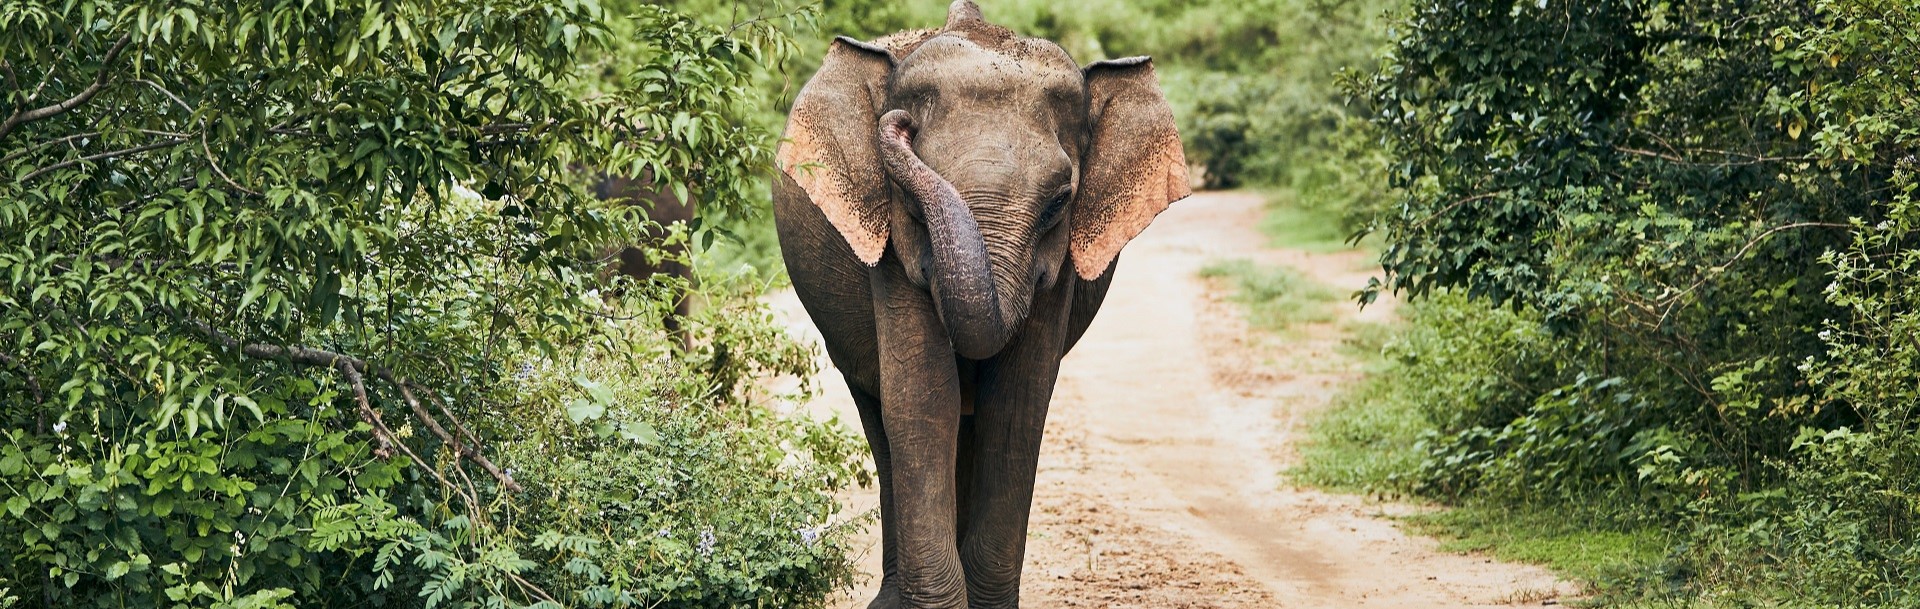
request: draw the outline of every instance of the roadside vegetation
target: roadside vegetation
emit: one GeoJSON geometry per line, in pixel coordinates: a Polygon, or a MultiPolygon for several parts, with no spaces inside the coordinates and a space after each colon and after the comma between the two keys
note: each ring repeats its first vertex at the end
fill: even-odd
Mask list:
{"type": "Polygon", "coordinates": [[[808,374],[811,355],[788,341],[758,302],[758,279],[713,276],[694,283],[704,305],[671,336],[661,323],[684,284],[672,277],[637,283],[603,273],[606,245],[633,242],[647,222],[643,211],[599,201],[583,189],[591,165],[652,175],[721,214],[750,209],[774,135],[743,120],[759,108],[751,77],[791,55],[793,23],[775,17],[723,29],[649,3],[412,1],[379,3],[27,2],[0,9],[0,310],[0,607],[295,607],[371,605],[438,607],[816,607],[852,576],[847,540],[855,523],[835,519],[834,492],[863,478],[858,442],[840,426],[777,414],[755,380],[774,374],[808,374]]]}
{"type": "Polygon", "coordinates": [[[1385,162],[1357,156],[1359,167],[1383,167],[1392,193],[1346,209],[1383,242],[1381,289],[1411,298],[1405,327],[1379,350],[1376,374],[1319,421],[1301,478],[1339,488],[1430,499],[1458,508],[1414,521],[1417,526],[1502,556],[1546,561],[1594,584],[1592,603],[1623,606],[1920,607],[1920,430],[1914,426],[1920,381],[1915,192],[1920,111],[1911,64],[1920,14],[1911,2],[1412,2],[1395,10],[1394,35],[1377,65],[1342,80],[1385,162]]]}

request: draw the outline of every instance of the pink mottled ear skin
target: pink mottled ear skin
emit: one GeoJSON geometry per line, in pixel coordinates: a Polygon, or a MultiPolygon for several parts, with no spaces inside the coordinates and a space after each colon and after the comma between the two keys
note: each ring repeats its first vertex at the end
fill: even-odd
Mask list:
{"type": "Polygon", "coordinates": [[[888,236],[884,199],[876,206],[849,176],[864,159],[837,149],[826,129],[809,121],[797,104],[785,136],[786,140],[775,155],[778,166],[802,188],[851,247],[858,258],[870,267],[877,264],[885,248],[888,236]]]}
{"type": "Polygon", "coordinates": [[[1082,186],[1071,217],[1070,254],[1078,277],[1090,281],[1101,277],[1126,243],[1143,231],[1170,204],[1191,195],[1186,161],[1170,106],[1165,101],[1150,62],[1144,57],[1091,64],[1086,70],[1093,130],[1081,182],[1082,186]]]}
{"type": "Polygon", "coordinates": [[[876,124],[894,57],[934,34],[934,30],[914,30],[892,34],[867,44],[842,37],[832,43],[822,66],[797,95],[782,142],[776,154],[776,166],[802,188],[865,265],[876,266],[886,248],[890,228],[888,184],[879,160],[876,124]]]}
{"type": "Polygon", "coordinates": [[[888,192],[879,162],[874,123],[892,61],[886,52],[848,39],[835,39],[820,69],[796,97],[782,143],[776,154],[777,166],[800,186],[833,226],[845,238],[859,259],[870,266],[878,263],[888,239],[888,192]]]}

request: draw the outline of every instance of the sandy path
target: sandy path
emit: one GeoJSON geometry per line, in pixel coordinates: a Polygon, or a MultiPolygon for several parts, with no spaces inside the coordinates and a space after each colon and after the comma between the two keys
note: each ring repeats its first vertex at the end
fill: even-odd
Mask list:
{"type": "MultiPolygon", "coordinates": [[[[1465,607],[1539,604],[1572,588],[1539,568],[1498,563],[1482,557],[1438,552],[1433,541],[1404,535],[1382,516],[1406,508],[1294,487],[1281,475],[1293,458],[1292,442],[1305,415],[1321,407],[1359,372],[1336,348],[1344,335],[1339,322],[1301,328],[1285,339],[1248,332],[1237,305],[1220,301],[1222,291],[1196,276],[1208,262],[1239,257],[1289,266],[1340,289],[1364,284],[1367,261],[1353,253],[1318,254],[1269,248],[1256,229],[1263,210],[1260,197],[1239,193],[1203,193],[1175,205],[1127,248],[1107,302],[1087,335],[1065,361],[1050,415],[1038,480],[1022,599],[1027,607],[1179,607],[1465,607]]],[[[836,372],[825,370],[809,408],[818,414],[836,413],[857,430],[857,417],[836,372]]],[[[799,336],[818,340],[797,301],[788,293],[775,298],[775,306],[799,336]]],[[[1341,305],[1340,320],[1390,317],[1391,302],[1362,311],[1341,305]]],[[[870,490],[847,497],[849,511],[869,510],[875,501],[870,490]]],[[[852,593],[845,606],[860,608],[871,595],[870,584],[852,593]]],[[[878,570],[877,546],[862,561],[869,574],[878,570]]]]}

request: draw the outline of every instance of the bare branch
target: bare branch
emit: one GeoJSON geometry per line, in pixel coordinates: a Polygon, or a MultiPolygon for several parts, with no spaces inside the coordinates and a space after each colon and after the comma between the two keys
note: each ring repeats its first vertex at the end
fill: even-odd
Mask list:
{"type": "Polygon", "coordinates": [[[1662,159],[1676,163],[1687,163],[1687,161],[1679,156],[1652,151],[1630,148],[1622,146],[1617,146],[1613,148],[1619,152],[1662,159]]]}
{"type": "Polygon", "coordinates": [[[175,146],[188,141],[183,138],[175,138],[131,148],[105,152],[69,160],[36,170],[22,177],[18,182],[23,184],[50,172],[74,166],[84,162],[93,162],[175,146]]]}
{"type": "MultiPolygon", "coordinates": [[[[55,116],[68,111],[87,102],[104,89],[111,74],[110,66],[132,39],[130,33],[121,37],[110,49],[101,63],[101,67],[93,83],[74,96],[54,104],[31,110],[16,111],[0,125],[0,137],[3,137],[17,126],[55,116]]],[[[47,83],[43,79],[41,87],[47,83]]],[[[33,95],[37,97],[39,90],[33,95]]]]}
{"type": "Polygon", "coordinates": [[[1708,165],[1724,167],[1739,165],[1751,165],[1787,161],[1804,161],[1813,160],[1817,157],[1809,155],[1786,157],[1769,157],[1731,151],[1710,149],[1686,150],[1690,154],[1699,154],[1720,155],[1728,157],[1740,157],[1746,160],[1738,162],[1730,161],[1713,162],[1692,160],[1673,154],[1621,146],[1615,146],[1614,151],[1630,154],[1655,158],[1679,164],[1696,165],[1708,165]]]}
{"type": "MultiPolygon", "coordinates": [[[[335,361],[334,366],[349,383],[356,401],[358,416],[371,427],[377,444],[375,454],[383,458],[391,457],[392,447],[399,442],[393,438],[391,431],[386,427],[376,411],[372,409],[362,376],[355,367],[344,361],[335,361]]],[[[269,357],[261,359],[279,359],[269,357]]]]}
{"type": "Polygon", "coordinates": [[[138,79],[133,82],[145,84],[155,89],[176,103],[182,109],[190,115],[194,114],[194,109],[181,98],[158,83],[147,79],[138,79]]]}
{"type": "Polygon", "coordinates": [[[425,388],[411,382],[396,378],[388,368],[375,367],[378,376],[399,389],[404,400],[417,417],[445,444],[452,447],[462,456],[478,464],[499,482],[517,492],[521,490],[517,484],[478,450],[478,440],[442,405],[440,409],[459,429],[467,441],[462,441],[452,436],[433,415],[427,411],[413,393],[412,388],[419,388],[424,392],[425,388]]]}
{"type": "Polygon", "coordinates": [[[16,71],[11,63],[6,61],[0,60],[0,71],[3,71],[5,78],[10,90],[15,92],[19,91],[20,87],[16,71]]]}
{"type": "Polygon", "coordinates": [[[202,144],[202,150],[209,165],[227,184],[240,191],[255,197],[263,197],[261,193],[243,186],[230,177],[220,166],[214,155],[211,151],[206,132],[204,129],[199,136],[202,144]]]}

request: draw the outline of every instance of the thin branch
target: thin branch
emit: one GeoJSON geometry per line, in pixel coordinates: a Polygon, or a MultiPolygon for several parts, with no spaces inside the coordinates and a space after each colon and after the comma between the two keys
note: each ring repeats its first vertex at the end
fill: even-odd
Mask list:
{"type": "MultiPolygon", "coordinates": [[[[336,358],[333,365],[350,383],[354,392],[360,416],[374,428],[374,434],[382,446],[375,453],[385,459],[390,453],[381,454],[390,446],[397,447],[414,463],[434,477],[443,486],[458,494],[477,510],[478,502],[476,498],[452,483],[435,468],[426,463],[403,442],[398,440],[372,407],[365,388],[364,379],[358,367],[349,362],[354,358],[328,353],[336,358]]],[[[263,346],[269,350],[287,348],[265,345],[248,345],[243,351],[263,346]]],[[[258,359],[281,359],[272,357],[262,357],[249,353],[247,354],[258,359]]],[[[292,348],[307,352],[312,350],[292,348]]]]}
{"type": "Polygon", "coordinates": [[[62,137],[26,147],[0,158],[0,164],[4,164],[43,148],[80,139],[96,137],[102,134],[99,130],[62,137]]]}
{"type": "Polygon", "coordinates": [[[131,148],[105,152],[69,160],[36,170],[22,177],[18,182],[23,184],[49,172],[74,166],[84,162],[93,162],[175,146],[188,141],[183,138],[175,138],[131,148]]]}
{"type": "Polygon", "coordinates": [[[194,113],[193,108],[177,95],[168,90],[158,83],[147,79],[138,79],[133,82],[143,83],[150,86],[169,98],[173,101],[190,115],[194,113]]]}
{"type": "Polygon", "coordinates": [[[396,378],[390,370],[385,368],[376,368],[375,372],[381,378],[399,389],[404,400],[417,417],[445,444],[451,446],[462,456],[478,464],[497,480],[516,491],[520,490],[517,484],[478,450],[478,442],[443,405],[441,412],[453,421],[468,441],[464,442],[452,436],[433,415],[428,412],[413,393],[412,388],[419,387],[424,392],[425,388],[404,380],[396,378]]]}
{"type": "MultiPolygon", "coordinates": [[[[104,89],[111,74],[110,66],[132,39],[130,33],[122,36],[109,50],[101,63],[101,67],[93,83],[74,96],[54,104],[31,110],[16,111],[5,121],[0,123],[0,138],[4,136],[18,126],[61,114],[87,102],[104,89]]],[[[43,79],[41,87],[47,83],[43,79]]],[[[39,90],[33,95],[37,97],[39,90]]],[[[48,77],[53,72],[51,68],[48,77]]]]}
{"type": "Polygon", "coordinates": [[[1662,327],[1675,309],[1686,297],[1713,279],[1724,273],[1731,265],[1745,258],[1752,249],[1773,235],[1784,231],[1805,228],[1830,228],[1853,229],[1852,224],[1821,222],[1798,222],[1774,227],[1763,232],[1747,242],[1727,261],[1710,268],[1685,289],[1669,297],[1663,299],[1662,312],[1655,327],[1662,327]]]}
{"type": "Polygon", "coordinates": [[[774,15],[762,15],[743,21],[737,22],[731,25],[727,31],[728,36],[732,36],[736,31],[744,27],[778,18],[787,18],[809,8],[809,5],[803,5],[790,11],[774,15]]]}
{"type": "MultiPolygon", "coordinates": [[[[230,349],[238,349],[242,354],[255,359],[282,360],[302,365],[340,368],[345,375],[348,368],[353,370],[349,378],[358,378],[364,371],[395,386],[416,416],[445,443],[453,447],[460,456],[478,463],[505,487],[515,492],[523,491],[521,487],[481,453],[465,444],[454,440],[439,422],[426,411],[412,392],[412,388],[426,388],[395,375],[392,370],[349,355],[302,347],[240,342],[199,321],[182,320],[197,331],[230,349]]],[[[369,404],[363,404],[362,418],[391,439],[392,435],[369,404]]],[[[404,451],[408,450],[404,443],[393,441],[404,451]]],[[[415,461],[426,465],[416,457],[415,461]]]]}
{"type": "Polygon", "coordinates": [[[1614,150],[1618,152],[1661,159],[1675,163],[1691,165],[1712,165],[1724,167],[1735,165],[1749,165],[1787,161],[1802,161],[1813,160],[1818,157],[1808,155],[1785,157],[1770,157],[1722,150],[1706,149],[1689,150],[1685,152],[1696,154],[1712,154],[1730,157],[1741,157],[1747,160],[1737,163],[1729,161],[1713,162],[1706,162],[1691,160],[1677,155],[1648,150],[1631,148],[1622,146],[1615,146],[1614,150]]]}
{"type": "Polygon", "coordinates": [[[1615,146],[1614,150],[1625,153],[1656,158],[1676,163],[1689,163],[1686,159],[1675,155],[1646,150],[1637,149],[1621,146],[1615,146]]]}
{"type": "MultiPolygon", "coordinates": [[[[392,453],[392,446],[399,443],[372,407],[365,387],[364,380],[357,368],[344,361],[334,360],[333,367],[340,371],[351,387],[357,406],[356,410],[359,417],[371,427],[377,444],[375,454],[382,458],[389,458],[392,453]]],[[[261,359],[281,359],[249,352],[249,356],[261,359]]]]}
{"type": "Polygon", "coordinates": [[[265,196],[258,192],[241,185],[230,177],[220,166],[210,148],[206,131],[204,128],[200,135],[200,140],[202,144],[202,150],[209,165],[227,184],[240,191],[256,197],[265,196]]]}
{"type": "Polygon", "coordinates": [[[1433,221],[1465,204],[1498,196],[1505,193],[1505,191],[1495,191],[1471,196],[1457,200],[1444,208],[1428,216],[1417,222],[1410,228],[1409,232],[1417,231],[1433,221]]]}
{"type": "Polygon", "coordinates": [[[0,60],[0,71],[4,71],[5,77],[11,92],[18,92],[20,88],[17,74],[11,62],[0,60]]]}

